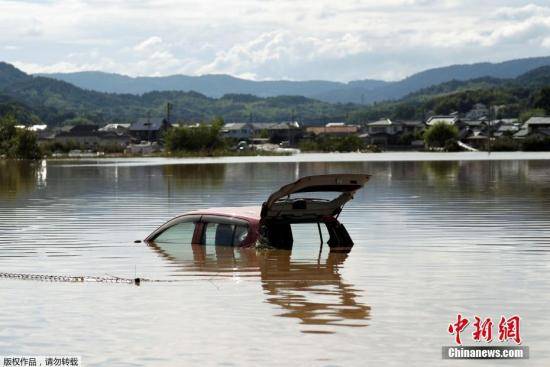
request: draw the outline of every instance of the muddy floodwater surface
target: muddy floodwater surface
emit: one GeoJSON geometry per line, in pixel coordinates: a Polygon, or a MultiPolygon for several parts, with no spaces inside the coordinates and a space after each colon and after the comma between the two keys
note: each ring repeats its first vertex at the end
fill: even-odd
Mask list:
{"type": "MultiPolygon", "coordinates": [[[[155,280],[138,285],[109,282],[0,278],[0,355],[79,355],[86,366],[272,366],[291,365],[314,366],[461,366],[512,365],[546,366],[550,365],[550,160],[538,159],[500,159],[442,160],[408,153],[405,159],[376,157],[374,161],[327,159],[262,157],[262,161],[233,159],[207,162],[163,159],[145,160],[54,161],[34,163],[0,161],[0,272],[58,276],[144,278],[155,280]],[[260,205],[275,189],[302,176],[328,173],[370,173],[372,178],[339,215],[356,244],[349,254],[331,254],[326,246],[321,250],[316,226],[296,228],[293,251],[262,250],[207,246],[158,246],[135,242],[177,214],[206,207],[260,205]],[[442,361],[441,347],[455,342],[447,329],[459,313],[473,319],[474,314],[498,320],[501,315],[520,315],[522,344],[530,347],[530,361],[442,361]]],[[[470,328],[463,336],[464,344],[474,344],[470,328]]]]}

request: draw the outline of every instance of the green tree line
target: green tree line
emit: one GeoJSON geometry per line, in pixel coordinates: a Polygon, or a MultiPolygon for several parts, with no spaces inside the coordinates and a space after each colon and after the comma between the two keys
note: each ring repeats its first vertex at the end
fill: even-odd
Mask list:
{"type": "Polygon", "coordinates": [[[38,159],[41,155],[41,154],[37,141],[37,137],[35,133],[26,129],[21,129],[16,127],[17,123],[16,119],[11,116],[7,115],[0,118],[0,156],[8,158],[23,159],[38,159]]]}

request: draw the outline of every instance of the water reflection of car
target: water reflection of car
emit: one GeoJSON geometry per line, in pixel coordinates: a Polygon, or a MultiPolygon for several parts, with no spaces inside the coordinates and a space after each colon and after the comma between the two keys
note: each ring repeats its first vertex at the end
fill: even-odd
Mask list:
{"type": "Polygon", "coordinates": [[[277,316],[299,319],[305,333],[330,333],[335,331],[335,326],[344,327],[365,327],[370,316],[370,307],[361,301],[360,293],[355,286],[343,280],[340,273],[348,254],[336,252],[330,252],[320,259],[315,256],[308,256],[308,250],[302,248],[300,252],[275,249],[239,248],[224,246],[207,246],[199,245],[183,246],[173,243],[161,243],[149,242],[148,245],[164,258],[176,265],[175,270],[181,272],[185,276],[197,276],[202,279],[206,275],[210,280],[222,278],[233,279],[237,278],[251,280],[259,277],[267,302],[283,310],[277,316]]]}
{"type": "Polygon", "coordinates": [[[338,221],[338,217],[344,205],[353,198],[354,193],[365,185],[370,176],[362,174],[332,174],[305,177],[282,187],[271,195],[260,207],[236,207],[214,208],[194,211],[175,217],[158,228],[146,238],[146,242],[176,242],[192,244],[249,247],[260,245],[282,249],[291,249],[294,243],[293,224],[308,224],[316,226],[322,244],[325,240],[332,251],[348,252],[353,246],[353,242],[343,224],[338,221]],[[310,197],[310,193],[336,193],[337,197],[329,199],[318,197],[310,197]]]}

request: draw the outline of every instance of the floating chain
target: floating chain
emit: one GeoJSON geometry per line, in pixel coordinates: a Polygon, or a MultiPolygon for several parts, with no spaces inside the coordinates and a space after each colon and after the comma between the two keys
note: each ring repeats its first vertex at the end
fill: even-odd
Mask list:
{"type": "Polygon", "coordinates": [[[125,278],[107,275],[103,276],[77,276],[55,275],[26,274],[22,273],[10,273],[0,272],[0,278],[7,279],[27,280],[57,282],[92,282],[115,283],[122,283],[140,285],[141,282],[172,282],[169,280],[155,280],[143,278],[125,278]]]}

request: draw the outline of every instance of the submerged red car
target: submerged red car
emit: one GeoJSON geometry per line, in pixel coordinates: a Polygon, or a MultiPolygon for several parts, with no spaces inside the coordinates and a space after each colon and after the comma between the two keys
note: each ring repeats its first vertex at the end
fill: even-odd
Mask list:
{"type": "Polygon", "coordinates": [[[144,240],[148,242],[163,243],[179,243],[244,247],[263,246],[282,249],[291,249],[294,241],[292,228],[293,224],[310,223],[317,225],[322,245],[324,241],[322,233],[328,233],[328,238],[326,242],[332,251],[349,251],[354,244],[344,226],[337,219],[344,205],[353,198],[354,193],[365,185],[370,176],[363,174],[331,174],[304,177],[293,183],[284,186],[270,196],[260,207],[236,207],[214,208],[194,211],[175,217],[158,228],[144,240]],[[311,193],[323,193],[337,193],[334,199],[310,197],[311,193]]]}

